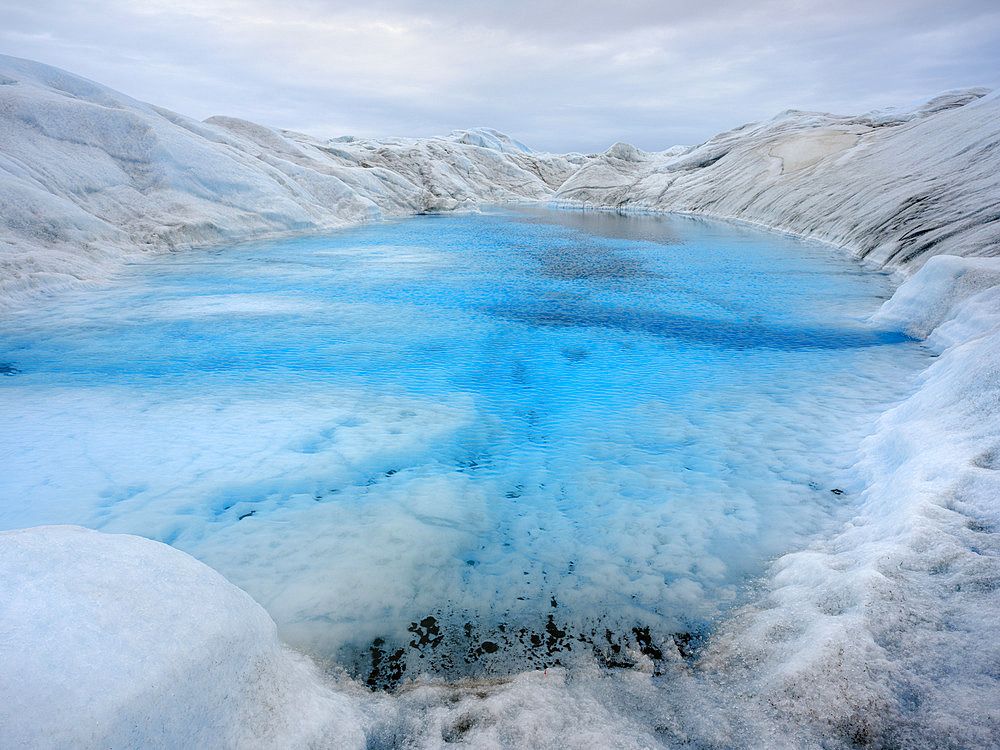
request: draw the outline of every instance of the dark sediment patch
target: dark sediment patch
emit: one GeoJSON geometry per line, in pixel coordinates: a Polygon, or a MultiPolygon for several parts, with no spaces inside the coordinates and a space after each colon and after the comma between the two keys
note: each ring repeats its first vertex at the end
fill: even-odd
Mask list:
{"type": "Polygon", "coordinates": [[[408,631],[412,636],[408,641],[379,637],[341,661],[354,677],[363,680],[372,691],[395,691],[404,681],[422,676],[455,680],[504,677],[526,671],[591,662],[608,669],[652,668],[655,674],[664,674],[668,663],[695,659],[708,633],[702,628],[686,632],[660,633],[648,625],[605,624],[596,620],[584,625],[567,623],[552,613],[528,623],[524,617],[486,625],[474,618],[457,617],[440,611],[410,623],[408,631]]]}

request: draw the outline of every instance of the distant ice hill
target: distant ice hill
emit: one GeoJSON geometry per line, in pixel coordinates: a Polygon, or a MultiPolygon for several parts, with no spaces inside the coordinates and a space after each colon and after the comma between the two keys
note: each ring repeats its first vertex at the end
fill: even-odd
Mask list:
{"type": "Polygon", "coordinates": [[[540,154],[496,130],[478,128],[429,139],[321,139],[222,116],[200,122],[131,98],[93,82],[43,64],[0,55],[0,307],[67,284],[104,279],[137,251],[177,249],[294,232],[308,232],[419,212],[474,208],[485,203],[555,200],[558,205],[633,211],[682,211],[744,220],[842,245],[881,264],[918,267],[933,254],[1000,255],[998,189],[1000,165],[1000,97],[983,89],[949,92],[908,109],[848,117],[792,111],[718,135],[700,146],[647,153],[621,142],[598,156],[540,154]]]}
{"type": "Polygon", "coordinates": [[[583,157],[536,154],[508,137],[488,129],[462,130],[441,138],[370,140],[343,138],[325,141],[232,118],[214,117],[202,123],[131,98],[100,85],[46,65],[0,55],[0,307],[36,293],[80,281],[102,280],[136,251],[176,249],[278,234],[323,230],[360,222],[421,212],[473,208],[485,202],[545,200],[585,161],[583,157]]]}

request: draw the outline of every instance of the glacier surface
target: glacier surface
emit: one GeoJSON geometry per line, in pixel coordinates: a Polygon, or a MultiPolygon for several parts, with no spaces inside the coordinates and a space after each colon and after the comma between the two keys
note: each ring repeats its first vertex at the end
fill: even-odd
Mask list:
{"type": "Polygon", "coordinates": [[[774,561],[751,603],[726,618],[696,661],[668,652],[660,675],[636,653],[634,669],[531,672],[503,680],[413,683],[395,695],[371,694],[326,675],[278,644],[271,619],[250,598],[181,552],[139,538],[51,526],[1,535],[0,741],[7,747],[185,745],[196,738],[211,746],[437,747],[459,741],[478,747],[737,747],[988,747],[1000,741],[1000,646],[994,634],[1000,601],[1000,275],[1000,148],[1000,97],[980,90],[946,93],[912,109],[845,117],[795,111],[724,133],[699,146],[648,154],[622,143],[599,155],[541,155],[494,131],[479,129],[433,139],[318,139],[228,118],[196,122],[44,65],[2,57],[0,72],[0,305],[16,306],[71,285],[101,283],[141,254],[296,232],[304,233],[423,211],[466,209],[497,201],[554,201],[559,205],[622,211],[677,211],[745,221],[830,242],[910,277],[875,317],[921,337],[938,356],[903,401],[885,413],[858,451],[858,469],[870,477],[854,518],[835,534],[774,561]]]}

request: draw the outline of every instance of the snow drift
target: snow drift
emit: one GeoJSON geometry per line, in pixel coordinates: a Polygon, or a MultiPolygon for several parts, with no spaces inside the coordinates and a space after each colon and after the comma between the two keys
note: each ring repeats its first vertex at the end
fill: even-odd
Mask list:
{"type": "Polygon", "coordinates": [[[11,746],[206,745],[225,747],[310,745],[436,746],[457,740],[480,746],[555,746],[984,747],[1000,742],[1000,652],[993,633],[1000,602],[1000,259],[1000,207],[1000,97],[978,90],[946,93],[912,109],[846,117],[793,111],[722,134],[698,146],[648,154],[622,143],[595,157],[541,155],[492,130],[465,131],[434,139],[322,140],[224,117],[198,123],[41,64],[0,57],[0,305],[22,304],[29,296],[65,285],[104,280],[135,254],[291,232],[307,232],[420,211],[472,208],[482,202],[554,199],[559,205],[629,211],[681,211],[751,222],[833,243],[911,276],[879,313],[879,320],[922,337],[939,356],[904,402],[884,414],[858,453],[857,469],[868,481],[855,518],[836,535],[775,561],[752,603],[727,619],[696,661],[669,654],[665,675],[638,668],[620,673],[527,673],[505,682],[413,685],[396,697],[357,695],[349,685],[332,686],[276,642],[273,622],[247,596],[180,552],[140,539],[60,528],[5,533],[0,543],[2,744],[11,746]]]}

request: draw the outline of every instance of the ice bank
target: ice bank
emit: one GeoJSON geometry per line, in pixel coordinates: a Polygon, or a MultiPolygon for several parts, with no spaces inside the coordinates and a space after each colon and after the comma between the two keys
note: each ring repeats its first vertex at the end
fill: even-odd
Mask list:
{"type": "Polygon", "coordinates": [[[983,88],[943,93],[909,109],[844,116],[791,110],[766,121],[748,124],[716,136],[697,146],[649,154],[620,143],[583,166],[558,189],[553,200],[560,205],[625,211],[674,211],[740,220],[836,244],[874,263],[911,273],[932,255],[989,256],[1000,254],[1000,97],[983,88]]]}
{"type": "Polygon", "coordinates": [[[839,746],[910,747],[993,747],[1000,736],[1000,645],[995,637],[995,621],[1000,609],[1000,459],[1000,260],[941,256],[930,259],[876,314],[880,323],[900,325],[923,338],[940,356],[921,376],[914,394],[881,416],[874,433],[860,447],[858,468],[868,483],[855,518],[831,538],[775,561],[757,602],[731,618],[718,633],[699,667],[724,677],[741,700],[771,706],[784,724],[810,730],[799,742],[839,746]]]}

